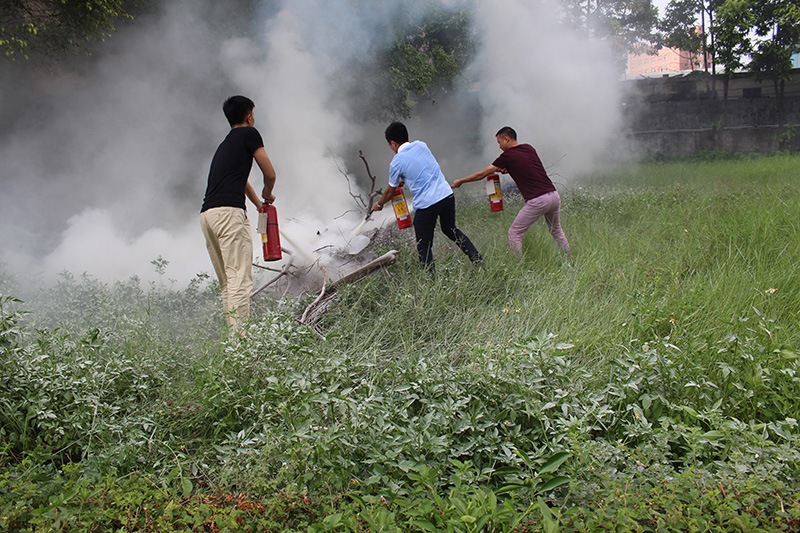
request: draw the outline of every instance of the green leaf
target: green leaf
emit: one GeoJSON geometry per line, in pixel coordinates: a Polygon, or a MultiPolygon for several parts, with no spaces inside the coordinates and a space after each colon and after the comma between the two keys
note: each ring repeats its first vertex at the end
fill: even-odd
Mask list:
{"type": "Polygon", "coordinates": [[[572,454],[568,452],[558,452],[552,456],[547,460],[539,471],[540,474],[554,472],[562,464],[572,456],[572,454]]]}
{"type": "Polygon", "coordinates": [[[524,486],[518,483],[512,484],[507,484],[500,487],[493,492],[497,495],[501,496],[518,490],[524,486]]]}
{"type": "Polygon", "coordinates": [[[191,495],[193,489],[193,485],[190,479],[186,478],[182,478],[181,483],[182,493],[184,497],[187,497],[191,495]]]}
{"type": "Polygon", "coordinates": [[[718,440],[726,435],[722,431],[713,430],[705,433],[700,436],[700,438],[711,441],[718,440]]]}
{"type": "Polygon", "coordinates": [[[537,500],[539,509],[545,521],[553,521],[554,516],[551,510],[545,501],[540,497],[537,500]]]}
{"type": "Polygon", "coordinates": [[[437,531],[436,527],[430,522],[426,520],[414,520],[410,522],[415,526],[423,530],[433,532],[437,531]]]}
{"type": "Polygon", "coordinates": [[[538,492],[543,493],[548,492],[558,487],[570,482],[570,478],[562,476],[558,476],[551,479],[542,485],[538,488],[538,492]]]}

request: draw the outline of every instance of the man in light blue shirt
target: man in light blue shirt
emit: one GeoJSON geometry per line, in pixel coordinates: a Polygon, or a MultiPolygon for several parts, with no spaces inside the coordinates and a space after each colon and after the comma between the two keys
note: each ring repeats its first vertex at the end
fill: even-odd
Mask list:
{"type": "Polygon", "coordinates": [[[390,164],[389,183],[382,196],[373,206],[373,210],[380,211],[386,203],[394,197],[395,191],[402,183],[407,185],[413,197],[412,204],[415,214],[413,222],[420,261],[433,272],[434,264],[432,249],[436,222],[439,218],[442,231],[450,240],[454,241],[473,263],[478,264],[482,263],[482,257],[468,237],[456,227],[455,216],[455,200],[452,190],[433,155],[424,142],[420,141],[409,142],[407,127],[399,122],[394,122],[386,128],[385,136],[389,146],[396,153],[390,164]]]}

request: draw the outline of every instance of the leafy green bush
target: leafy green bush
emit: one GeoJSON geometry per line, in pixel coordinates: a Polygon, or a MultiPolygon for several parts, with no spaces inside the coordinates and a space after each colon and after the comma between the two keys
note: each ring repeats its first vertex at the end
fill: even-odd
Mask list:
{"type": "Polygon", "coordinates": [[[501,234],[515,213],[486,214],[485,206],[462,210],[465,230],[487,256],[484,268],[474,269],[452,245],[437,246],[437,279],[421,275],[410,244],[396,266],[341,289],[334,306],[315,332],[294,322],[291,305],[258,300],[242,337],[225,338],[216,287],[200,276],[184,291],[133,280],[111,284],[68,276],[25,301],[0,297],[0,527],[13,531],[184,530],[422,531],[691,530],[789,531],[798,524],[798,354],[800,300],[796,158],[649,166],[646,173],[619,177],[618,185],[576,189],[564,195],[564,222],[576,260],[564,263],[546,231],[529,230],[521,259],[508,254],[501,234]]]}

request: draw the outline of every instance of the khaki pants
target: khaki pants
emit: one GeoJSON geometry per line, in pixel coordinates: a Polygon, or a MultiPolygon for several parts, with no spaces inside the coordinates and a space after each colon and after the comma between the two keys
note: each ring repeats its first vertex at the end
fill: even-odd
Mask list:
{"type": "Polygon", "coordinates": [[[250,316],[250,301],[253,285],[252,273],[253,247],[249,222],[245,210],[234,207],[218,207],[202,212],[200,219],[210,257],[220,284],[223,307],[227,324],[236,330],[250,316]]]}

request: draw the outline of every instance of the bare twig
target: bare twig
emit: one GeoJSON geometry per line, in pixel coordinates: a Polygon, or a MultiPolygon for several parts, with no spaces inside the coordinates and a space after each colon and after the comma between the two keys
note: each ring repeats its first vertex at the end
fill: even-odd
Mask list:
{"type": "Polygon", "coordinates": [[[371,172],[367,161],[362,150],[359,150],[359,156],[365,164],[366,170],[371,183],[370,190],[368,194],[368,198],[366,202],[361,194],[354,194],[350,178],[346,172],[342,169],[333,154],[331,152],[331,156],[338,170],[345,178],[347,182],[349,195],[352,197],[361,210],[368,212],[376,198],[380,197],[383,192],[382,189],[376,189],[376,177],[371,172]]]}
{"type": "Polygon", "coordinates": [[[346,172],[341,168],[333,154],[331,152],[331,156],[336,166],[338,171],[344,176],[347,182],[349,195],[352,197],[360,209],[366,209],[367,207],[361,195],[359,194],[354,194],[352,188],[350,178],[346,172]]]}
{"type": "Polygon", "coordinates": [[[283,270],[256,263],[253,263],[252,266],[260,269],[269,271],[274,272],[280,272],[283,270]]]}
{"type": "Polygon", "coordinates": [[[545,167],[545,170],[548,170],[555,166],[563,160],[567,155],[566,153],[553,162],[549,164],[545,167]]]}
{"type": "Polygon", "coordinates": [[[255,297],[263,291],[268,287],[273,284],[279,279],[284,276],[288,274],[289,270],[292,266],[294,258],[294,256],[284,249],[282,249],[285,254],[289,255],[289,260],[284,266],[281,270],[280,273],[264,285],[255,291],[251,294],[251,298],[255,297]]]}
{"type": "Polygon", "coordinates": [[[376,182],[376,177],[372,175],[370,170],[369,165],[364,155],[362,150],[359,150],[359,156],[365,164],[367,174],[371,181],[371,186],[369,196],[369,201],[367,207],[368,211],[370,209],[373,203],[374,199],[382,194],[382,190],[375,190],[376,182]]]}

